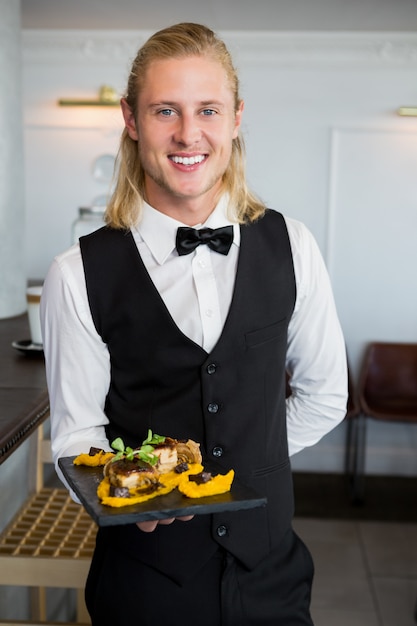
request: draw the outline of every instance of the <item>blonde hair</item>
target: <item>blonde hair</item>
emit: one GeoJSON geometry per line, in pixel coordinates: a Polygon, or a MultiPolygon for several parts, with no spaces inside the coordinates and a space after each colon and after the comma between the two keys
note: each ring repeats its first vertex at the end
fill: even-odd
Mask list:
{"type": "MultiPolygon", "coordinates": [[[[235,113],[241,104],[239,93],[239,82],[230,54],[225,45],[210,29],[202,25],[190,23],[180,23],[157,32],[149,38],[139,50],[133,62],[127,86],[125,98],[136,120],[137,118],[137,101],[149,66],[153,61],[172,58],[183,58],[189,56],[207,56],[220,63],[226,72],[234,97],[235,113]]],[[[130,138],[125,127],[121,137],[117,161],[117,174],[115,187],[106,211],[106,223],[113,228],[131,228],[140,218],[142,204],[145,197],[145,173],[140,161],[136,141],[130,138]]],[[[228,193],[229,199],[229,217],[241,223],[253,221],[263,215],[266,206],[249,190],[246,180],[245,163],[246,156],[243,138],[240,133],[233,141],[231,157],[223,178],[222,191],[228,193]]]]}

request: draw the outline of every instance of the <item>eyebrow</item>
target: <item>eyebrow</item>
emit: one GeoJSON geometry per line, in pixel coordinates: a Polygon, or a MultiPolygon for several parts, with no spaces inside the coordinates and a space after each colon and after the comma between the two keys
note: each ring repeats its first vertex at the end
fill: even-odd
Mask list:
{"type": "MultiPolygon", "coordinates": [[[[162,101],[158,102],[150,103],[149,108],[155,108],[160,106],[167,107],[175,107],[182,106],[178,102],[172,101],[162,101]]],[[[197,106],[207,107],[212,106],[225,106],[224,102],[216,100],[204,100],[197,103],[197,106]]]]}

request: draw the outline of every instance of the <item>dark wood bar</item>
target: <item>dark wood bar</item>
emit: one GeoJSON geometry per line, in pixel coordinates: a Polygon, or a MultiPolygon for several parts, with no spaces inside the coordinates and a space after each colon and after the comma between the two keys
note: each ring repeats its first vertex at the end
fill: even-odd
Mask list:
{"type": "Polygon", "coordinates": [[[27,340],[30,335],[27,314],[15,317],[0,320],[0,464],[4,462],[35,429],[48,417],[49,407],[43,353],[29,353],[21,352],[12,346],[13,342],[27,340]]]}

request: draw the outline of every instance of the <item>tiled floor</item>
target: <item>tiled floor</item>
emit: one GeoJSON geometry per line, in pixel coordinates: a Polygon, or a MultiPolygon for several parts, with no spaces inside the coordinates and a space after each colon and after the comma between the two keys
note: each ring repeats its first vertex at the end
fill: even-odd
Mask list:
{"type": "Polygon", "coordinates": [[[312,601],[312,615],[316,626],[415,626],[414,613],[417,597],[417,524],[359,521],[339,521],[297,518],[294,524],[295,530],[308,546],[314,558],[316,570],[312,601]]]}

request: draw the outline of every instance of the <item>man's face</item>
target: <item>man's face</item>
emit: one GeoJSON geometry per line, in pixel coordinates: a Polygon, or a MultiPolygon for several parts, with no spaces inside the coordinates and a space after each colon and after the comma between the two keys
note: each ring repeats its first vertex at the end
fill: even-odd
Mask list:
{"type": "Polygon", "coordinates": [[[171,207],[176,211],[184,204],[189,208],[212,202],[221,186],[221,180],[230,160],[233,139],[238,135],[243,105],[235,112],[233,95],[224,69],[219,63],[206,57],[193,56],[181,59],[158,60],[149,65],[139,97],[136,121],[124,101],[122,106],[128,132],[132,139],[137,140],[140,159],[145,172],[147,202],[159,210],[170,215],[171,207]]]}

